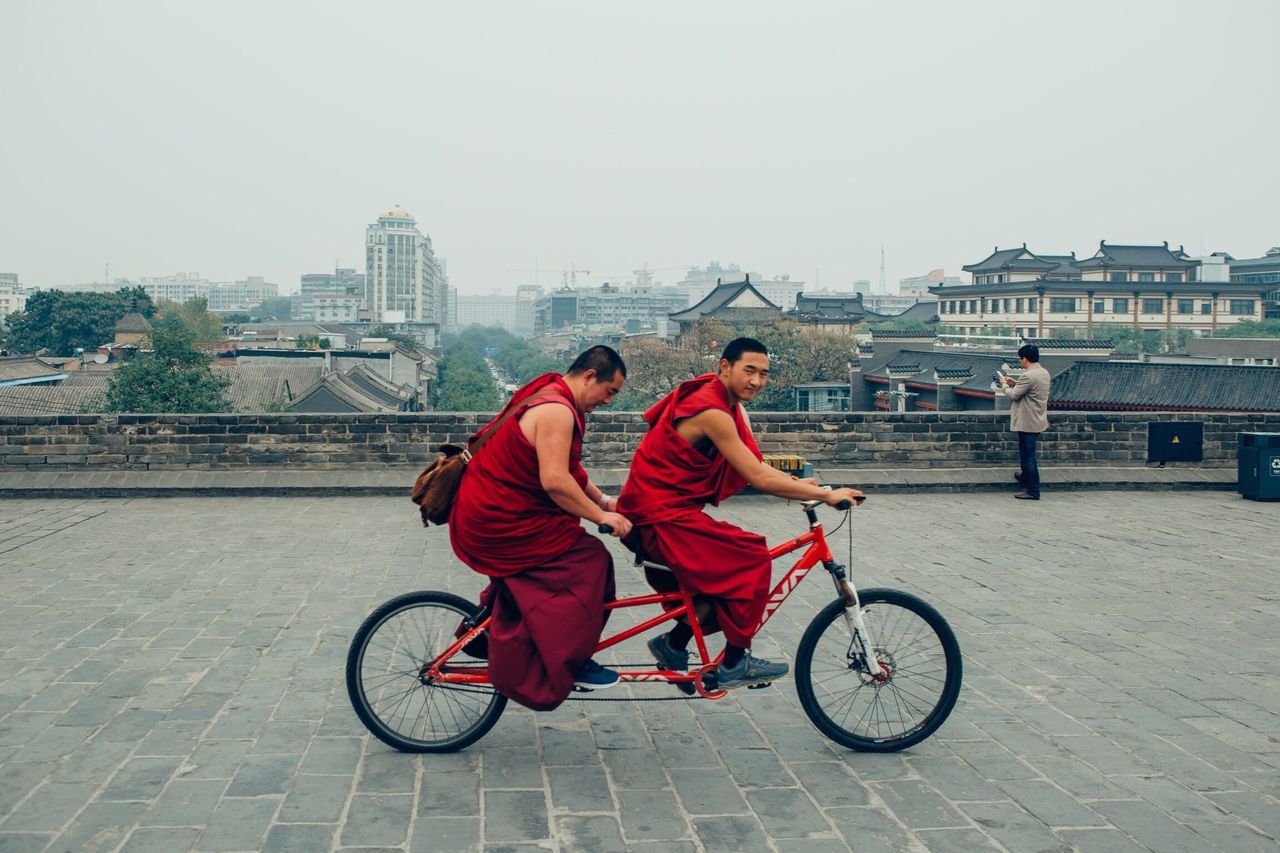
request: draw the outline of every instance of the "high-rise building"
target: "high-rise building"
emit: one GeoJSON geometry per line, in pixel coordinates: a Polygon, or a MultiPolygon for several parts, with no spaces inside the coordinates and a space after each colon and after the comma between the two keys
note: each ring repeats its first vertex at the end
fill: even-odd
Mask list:
{"type": "Polygon", "coordinates": [[[757,272],[743,271],[737,263],[722,267],[718,262],[712,259],[705,268],[691,267],[676,287],[688,297],[688,306],[696,305],[714,290],[718,282],[726,284],[743,281],[749,276],[752,286],[763,296],[785,311],[795,308],[797,296],[804,290],[804,282],[791,280],[790,274],[781,274],[771,279],[764,278],[757,272]]]}
{"type": "Polygon", "coordinates": [[[656,328],[670,313],[688,308],[688,296],[677,287],[663,287],[621,288],[606,284],[596,288],[563,288],[544,296],[535,303],[535,332],[542,334],[573,325],[604,326],[631,332],[646,328],[656,328]]]}
{"type": "Polygon", "coordinates": [[[412,214],[396,206],[381,214],[376,222],[366,228],[366,272],[365,301],[373,323],[423,323],[444,325],[447,315],[447,284],[443,266],[434,253],[430,237],[421,233],[412,214]]]}
{"type": "Polygon", "coordinates": [[[0,326],[4,323],[5,317],[9,314],[25,310],[27,295],[21,286],[18,274],[14,273],[0,273],[0,326]]]}
{"type": "Polygon", "coordinates": [[[304,274],[300,276],[300,293],[294,300],[293,317],[297,319],[336,322],[355,322],[365,297],[365,275],[352,268],[339,268],[332,273],[322,273],[304,274]]]}
{"type": "Polygon", "coordinates": [[[216,312],[228,312],[248,310],[260,305],[264,300],[278,298],[278,285],[266,281],[260,276],[251,276],[245,279],[234,282],[224,282],[212,283],[207,292],[208,310],[216,312]]]}

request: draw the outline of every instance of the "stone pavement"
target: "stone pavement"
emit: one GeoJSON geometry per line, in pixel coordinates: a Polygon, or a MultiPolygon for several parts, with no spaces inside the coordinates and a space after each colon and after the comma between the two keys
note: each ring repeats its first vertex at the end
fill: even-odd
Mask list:
{"type": "MultiPolygon", "coordinates": [[[[227,496],[402,496],[408,493],[420,468],[314,469],[273,468],[134,470],[0,471],[0,498],[61,498],[227,496]]],[[[1126,467],[1050,466],[1040,468],[1046,487],[1062,490],[1092,489],[1137,490],[1200,489],[1235,490],[1237,469],[1175,464],[1162,468],[1149,465],[1126,467]]],[[[821,468],[816,472],[820,483],[854,486],[883,493],[1008,490],[1015,465],[988,467],[938,468],[821,468]]],[[[626,468],[590,469],[593,481],[607,488],[620,488],[629,473],[626,468]]]]}
{"type": "MultiPolygon", "coordinates": [[[[364,732],[348,705],[342,678],[347,642],[366,613],[385,598],[418,587],[473,594],[481,584],[451,556],[444,529],[423,530],[402,497],[0,500],[0,850],[678,850],[787,851],[866,850],[1275,850],[1280,832],[1280,584],[1280,508],[1220,492],[1049,492],[1040,504],[1015,503],[1006,494],[878,496],[854,513],[854,576],[860,585],[901,587],[933,601],[955,627],[966,656],[966,683],[955,712],[938,734],[908,753],[874,756],[837,749],[808,724],[788,683],[715,702],[577,702],[538,716],[512,706],[487,738],[460,754],[424,757],[396,754],[364,732]]],[[[779,611],[756,647],[763,655],[791,655],[807,622],[832,593],[816,574],[779,611]]],[[[797,509],[765,498],[738,498],[720,514],[778,540],[801,529],[797,509]]],[[[637,592],[643,584],[618,552],[621,591],[637,592]]],[[[633,696],[666,696],[669,686],[636,685],[633,696]]],[[[616,654],[633,661],[643,647],[633,640],[616,654]]]]}

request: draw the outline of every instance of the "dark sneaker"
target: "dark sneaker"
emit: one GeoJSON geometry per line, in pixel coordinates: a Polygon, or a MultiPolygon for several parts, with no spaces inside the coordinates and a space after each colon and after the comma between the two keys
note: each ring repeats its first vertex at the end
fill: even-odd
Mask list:
{"type": "Polygon", "coordinates": [[[614,686],[620,682],[620,678],[616,671],[602,666],[592,659],[588,659],[579,668],[575,676],[575,687],[587,690],[598,690],[607,689],[614,686]]]}
{"type": "MultiPolygon", "coordinates": [[[[688,670],[690,655],[687,650],[678,650],[671,646],[667,640],[667,635],[663,634],[649,640],[646,645],[653,655],[659,669],[683,672],[688,670]]],[[[676,682],[674,686],[687,695],[693,695],[696,691],[692,683],[684,682],[676,682]]]]}
{"type": "Polygon", "coordinates": [[[762,685],[784,677],[789,673],[789,666],[785,663],[777,663],[755,658],[748,652],[736,665],[729,667],[722,665],[718,667],[717,684],[718,689],[727,690],[754,685],[762,685]]]}

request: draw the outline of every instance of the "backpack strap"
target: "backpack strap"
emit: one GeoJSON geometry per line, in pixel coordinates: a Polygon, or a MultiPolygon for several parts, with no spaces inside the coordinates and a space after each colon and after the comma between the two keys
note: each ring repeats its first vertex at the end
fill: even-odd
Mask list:
{"type": "Polygon", "coordinates": [[[535,393],[518,405],[514,405],[488,429],[484,430],[469,447],[465,448],[462,452],[464,463],[469,462],[487,441],[519,410],[525,408],[533,401],[554,396],[559,396],[558,391],[551,389],[535,393]]]}

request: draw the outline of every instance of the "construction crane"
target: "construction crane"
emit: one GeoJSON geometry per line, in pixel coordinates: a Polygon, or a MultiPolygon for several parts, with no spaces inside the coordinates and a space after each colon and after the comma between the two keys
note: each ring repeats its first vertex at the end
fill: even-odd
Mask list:
{"type": "Polygon", "coordinates": [[[571,264],[570,269],[550,269],[538,267],[531,269],[507,269],[508,272],[534,273],[535,279],[535,284],[540,284],[538,277],[540,273],[548,272],[561,274],[563,284],[576,289],[576,277],[580,274],[586,276],[591,274],[590,270],[578,269],[575,264],[571,264]]]}

